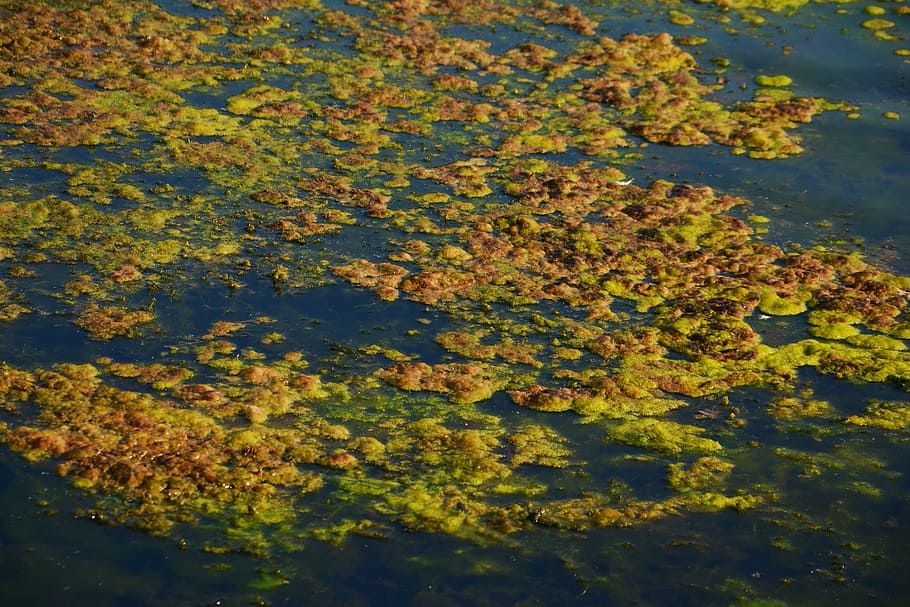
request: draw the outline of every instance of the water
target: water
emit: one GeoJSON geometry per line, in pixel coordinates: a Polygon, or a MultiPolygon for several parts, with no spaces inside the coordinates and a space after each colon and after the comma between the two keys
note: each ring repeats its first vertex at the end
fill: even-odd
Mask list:
{"type": "MultiPolygon", "coordinates": [[[[406,97],[432,94],[435,75],[414,68],[424,57],[403,48],[403,59],[374,60],[354,29],[338,24],[343,12],[363,25],[402,35],[393,18],[372,8],[325,2],[337,14],[298,8],[228,18],[216,3],[157,2],[158,7],[191,21],[179,31],[207,31],[215,58],[155,57],[158,69],[178,79],[203,64],[213,81],[162,82],[186,102],[142,100],[130,129],[105,131],[94,145],[48,145],[53,131],[28,131],[41,121],[6,119],[0,139],[26,139],[0,148],[5,185],[1,202],[21,204],[52,195],[80,206],[70,222],[49,222],[40,211],[4,224],[0,304],[19,303],[32,311],[2,323],[0,357],[10,368],[31,371],[62,363],[93,363],[106,385],[170,400],[180,393],[104,366],[108,362],[191,368],[194,382],[214,385],[235,401],[271,410],[264,422],[250,408],[223,413],[196,402],[176,407],[206,412],[228,433],[249,426],[287,432],[323,454],[344,448],[359,459],[350,471],[317,460],[295,465],[326,483],[311,493],[273,480],[264,502],[175,502],[175,526],[157,538],[134,528],[157,518],[137,507],[147,495],[80,489],[54,470],[70,453],[31,463],[9,446],[0,450],[0,597],[4,604],[51,605],[542,605],[905,604],[909,546],[906,421],[890,429],[845,423],[877,401],[906,404],[907,377],[896,375],[877,383],[804,369],[780,392],[758,382],[698,397],[670,393],[680,406],[655,417],[701,429],[733,471],[711,488],[728,497],[759,496],[755,506],[702,511],[679,503],[667,480],[673,464],[688,466],[707,452],[666,453],[613,439],[619,421],[517,407],[502,388],[475,403],[390,388],[372,374],[403,359],[441,366],[473,357],[444,349],[436,337],[448,331],[482,332],[482,344],[506,348],[474,359],[506,367],[511,389],[539,371],[507,357],[521,346],[545,361],[539,381],[590,387],[589,371],[622,366],[588,352],[581,330],[650,327],[656,316],[620,299],[611,306],[626,323],[586,319],[587,310],[564,302],[512,300],[460,296],[438,302],[390,299],[342,280],[329,269],[356,259],[435,268],[408,241],[466,246],[462,226],[506,203],[508,161],[482,153],[502,141],[497,121],[423,121],[436,102],[403,100],[386,108],[389,120],[410,120],[398,130],[372,130],[368,107],[350,108],[348,100],[383,85],[403,87],[406,97]],[[415,196],[450,189],[415,172],[473,158],[494,169],[490,195],[425,202],[415,196]],[[76,322],[88,303],[154,311],[157,319],[131,336],[98,341],[76,322]],[[285,389],[243,373],[258,364],[284,375],[313,374],[329,387],[330,396],[286,406],[252,398],[263,385],[278,395],[285,389]],[[519,448],[513,437],[530,425],[551,428],[570,449],[562,465],[485,466],[509,461],[519,448]],[[285,91],[269,101],[287,123],[272,123],[269,114],[231,115],[227,99],[263,82],[285,91]],[[331,426],[384,442],[391,459],[371,462],[331,426]],[[787,416],[775,408],[783,396],[826,402],[822,413],[787,416]],[[332,160],[344,149],[379,162],[353,171],[332,160]],[[599,511],[635,512],[622,525],[591,525],[599,511]],[[500,514],[478,532],[471,517],[481,507],[500,514]],[[447,500],[414,515],[424,490],[447,500]],[[119,283],[111,275],[134,263],[143,277],[119,283]],[[436,419],[446,431],[408,429],[416,419],[436,419]],[[223,335],[205,336],[218,321],[240,323],[223,335]],[[295,203],[270,203],[263,190],[299,198],[295,203]],[[325,176],[346,176],[352,189],[326,186],[325,176]],[[390,195],[385,207],[364,193],[372,188],[390,195]],[[221,337],[232,349],[203,358],[221,337]],[[578,362],[557,349],[578,348],[578,362]],[[444,531],[463,512],[464,524],[444,531]],[[388,185],[403,174],[408,185],[388,185]]],[[[906,47],[907,16],[882,3],[898,40],[881,40],[859,24],[868,17],[861,4],[810,4],[789,15],[764,12],[760,27],[697,2],[673,6],[695,16],[695,26],[673,25],[663,3],[569,2],[600,21],[598,34],[618,38],[626,32],[706,36],[706,44],[684,47],[707,73],[717,57],[729,61],[722,103],[751,99],[757,74],[788,74],[795,95],[844,100],[856,110],[824,112],[794,130],[806,152],[783,160],[754,160],[720,145],[673,147],[630,136],[615,158],[530,152],[520,158],[615,165],[642,187],[657,179],[705,186],[750,200],[731,214],[770,218],[756,238],[783,247],[820,245],[858,251],[897,276],[910,275],[910,228],[903,205],[910,183],[908,159],[908,60],[892,51],[906,47]]],[[[431,19],[447,36],[491,42],[485,52],[500,56],[527,39],[569,55],[584,36],[532,15],[490,26],[431,19]]],[[[572,84],[572,76],[545,87],[541,71],[486,72],[437,57],[441,72],[504,88],[504,93],[445,91],[454,99],[511,101],[535,90],[544,102],[572,84]]],[[[75,93],[50,77],[54,61],[77,43],[40,56],[47,70],[23,75],[5,53],[2,73],[17,78],[3,89],[4,108],[36,89],[70,100],[75,93]]],[[[762,318],[746,317],[767,345],[778,348],[806,336],[805,315],[762,318]]],[[[0,403],[4,427],[54,427],[53,407],[10,398],[0,403]]],[[[104,64],[78,64],[71,81],[93,90],[104,64]]],[[[125,109],[89,98],[98,125],[125,109]]],[[[105,451],[142,461],[125,436],[105,451]]],[[[165,44],[130,32],[123,49],[139,39],[151,56],[165,44]]],[[[519,132],[529,117],[504,120],[504,134],[519,132]]],[[[67,209],[47,198],[51,218],[67,209]]],[[[74,37],[60,15],[54,27],[74,37]]],[[[122,23],[145,23],[142,15],[128,15],[122,23]]]]}

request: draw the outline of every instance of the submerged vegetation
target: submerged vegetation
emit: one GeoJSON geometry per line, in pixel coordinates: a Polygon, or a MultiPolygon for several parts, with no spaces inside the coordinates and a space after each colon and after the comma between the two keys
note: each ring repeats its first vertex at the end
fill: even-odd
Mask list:
{"type": "MultiPolygon", "coordinates": [[[[400,528],[506,542],[539,526],[576,531],[637,524],[688,512],[797,509],[769,479],[737,473],[754,458],[805,465],[805,470],[856,465],[852,451],[815,455],[766,447],[750,432],[750,420],[770,421],[778,431],[853,438],[861,431],[906,441],[908,403],[870,400],[863,410],[841,412],[806,388],[807,370],[838,380],[910,387],[910,277],[895,274],[848,249],[772,243],[773,219],[748,215],[748,200],[664,177],[638,184],[626,173],[649,146],[721,146],[757,161],[803,154],[799,128],[824,112],[855,112],[849,101],[798,96],[788,74],[760,75],[732,96],[724,61],[707,62],[686,48],[699,41],[666,33],[616,33],[598,21],[598,11],[552,2],[321,2],[317,0],[100,2],[0,2],[0,237],[0,320],[5,330],[74,342],[73,357],[29,364],[8,358],[0,370],[0,441],[30,462],[48,461],[95,501],[81,514],[178,539],[180,527],[202,523],[214,529],[204,549],[270,555],[312,537],[341,542],[349,532],[384,538],[400,528]],[[365,295],[384,310],[399,309],[408,329],[378,340],[322,346],[307,339],[312,323],[292,308],[365,295]],[[594,435],[610,468],[646,467],[666,480],[659,492],[596,483],[578,445],[594,435]],[[743,390],[769,392],[767,407],[746,412],[743,390]],[[327,499],[341,512],[329,523],[318,513],[327,499]],[[511,45],[497,31],[519,30],[527,41],[511,45]],[[231,299],[247,316],[204,302],[231,299]],[[171,312],[201,306],[224,317],[171,312]]],[[[805,2],[662,3],[676,26],[710,18],[754,26],[760,10],[793,11],[805,2]]],[[[891,32],[883,18],[866,15],[862,27],[891,32]]],[[[845,483],[875,482],[844,472],[845,483]]]]}

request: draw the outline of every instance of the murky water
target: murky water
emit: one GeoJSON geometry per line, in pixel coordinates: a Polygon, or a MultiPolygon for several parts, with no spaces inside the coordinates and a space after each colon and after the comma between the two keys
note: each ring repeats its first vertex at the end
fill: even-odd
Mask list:
{"type": "MultiPolygon", "coordinates": [[[[0,598],[5,605],[69,605],[903,605],[910,596],[910,496],[905,348],[910,222],[904,208],[910,185],[910,72],[908,15],[902,2],[808,4],[789,14],[721,9],[707,3],[620,2],[512,3],[446,12],[422,3],[276,2],[253,8],[226,2],[150,2],[132,13],[117,2],[81,3],[70,12],[0,1],[4,17],[30,16],[21,34],[4,29],[1,139],[0,360],[4,363],[0,412],[0,598]],[[657,179],[709,188],[750,202],[715,215],[747,218],[741,248],[765,242],[785,250],[854,251],[873,264],[864,276],[894,289],[890,300],[844,324],[888,341],[852,342],[852,353],[790,365],[772,358],[823,325],[804,313],[750,311],[743,320],[764,347],[753,359],[683,344],[661,305],[612,292],[611,317],[599,317],[590,299],[608,292],[611,273],[590,275],[598,249],[565,229],[548,241],[526,226],[619,222],[606,203],[622,200],[612,181],[634,179],[630,203],[657,179]],[[566,61],[599,35],[617,40],[628,34],[670,33],[693,58],[700,83],[725,82],[709,97],[738,110],[754,96],[757,76],[786,74],[788,95],[845,102],[786,128],[805,151],[785,158],[751,158],[764,150],[741,140],[728,145],[694,113],[680,122],[701,125],[716,141],[685,147],[633,134],[653,126],[651,106],[624,113],[600,99],[604,117],[624,125],[626,142],[589,154],[595,116],[571,123],[584,78],[610,70],[566,61]],[[480,257],[482,234],[501,236],[521,236],[473,273],[498,279],[469,281],[457,273],[480,257]],[[577,391],[570,405],[520,406],[520,392],[538,384],[577,391]],[[542,211],[521,185],[534,181],[537,170],[561,175],[548,186],[554,210],[542,211]],[[409,278],[452,269],[448,297],[394,275],[406,266],[409,278]],[[423,377],[420,391],[390,370],[416,361],[455,378],[423,377]],[[645,368],[695,361],[679,386],[645,368]],[[591,394],[626,403],[623,413],[584,413],[591,394]],[[642,340],[611,359],[602,336],[642,340]],[[151,322],[117,325],[120,310],[154,312],[151,322]],[[87,23],[103,23],[123,39],[83,37],[87,23]],[[121,412],[134,429],[120,433],[104,420],[121,412]],[[718,390],[694,390],[688,372],[716,382],[718,390]],[[582,162],[619,171],[611,178],[577,169],[582,162]],[[540,296],[555,285],[570,285],[583,295],[540,296]],[[878,35],[862,22],[878,17],[894,22],[878,35]],[[183,475],[150,463],[171,456],[183,475]],[[538,270],[554,284],[520,282],[538,270]],[[624,380],[614,392],[597,392],[614,376],[624,380]],[[10,58],[37,56],[32,72],[10,58]],[[581,204],[587,179],[601,188],[581,204]],[[657,420],[659,431],[649,435],[640,423],[657,420]],[[525,42],[546,46],[542,61],[525,42]],[[578,282],[559,265],[576,263],[578,282]],[[93,325],[91,310],[110,313],[93,325]]],[[[666,300],[685,299],[678,280],[651,269],[640,283],[661,286],[666,300]]],[[[805,296],[811,311],[847,274],[805,296]]],[[[653,65],[647,46],[629,46],[644,71],[653,65]]],[[[742,290],[759,288],[733,271],[719,274],[742,290]]],[[[643,236],[686,244],[687,232],[651,233],[643,236]]],[[[640,268],[631,262],[614,273],[634,275],[640,268]]],[[[717,253],[700,234],[701,252],[717,253]]]]}

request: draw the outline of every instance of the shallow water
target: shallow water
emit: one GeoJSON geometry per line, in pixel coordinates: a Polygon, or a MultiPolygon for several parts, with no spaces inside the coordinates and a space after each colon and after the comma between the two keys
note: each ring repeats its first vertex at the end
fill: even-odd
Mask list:
{"type": "MultiPolygon", "coordinates": [[[[4,604],[51,605],[536,605],[906,604],[910,589],[905,573],[910,565],[908,430],[850,426],[842,420],[862,414],[872,400],[906,403],[907,377],[877,384],[802,368],[791,391],[829,403],[829,413],[791,417],[775,415],[771,404],[780,394],[767,386],[743,386],[705,397],[678,396],[687,404],[660,418],[698,426],[724,447],[722,457],[734,465],[724,487],[728,494],[764,496],[754,508],[686,509],[627,525],[533,524],[507,535],[437,532],[382,506],[378,495],[347,490],[358,474],[323,466],[324,489],[294,498],[295,522],[261,527],[210,511],[158,538],[106,519],[116,517],[95,502],[118,503],[102,486],[84,492],[54,471],[60,457],[34,463],[0,446],[0,598],[4,604]],[[358,519],[378,525],[358,534],[340,528],[358,519]],[[259,532],[250,550],[244,531],[259,532]]],[[[102,178],[82,192],[51,162],[125,162],[125,180],[154,195],[138,201],[122,195],[96,207],[107,213],[158,206],[194,209],[165,222],[159,234],[189,243],[178,257],[149,266],[135,289],[107,283],[97,302],[155,310],[154,329],[106,340],[91,339],[74,321],[84,301],[63,287],[84,271],[101,283],[111,270],[93,258],[134,244],[115,230],[90,235],[108,246],[67,258],[55,248],[46,260],[21,257],[44,249],[54,230],[22,238],[4,237],[3,280],[31,312],[0,324],[0,359],[12,369],[46,369],[57,363],[193,364],[195,382],[238,387],[237,373],[198,363],[197,354],[215,320],[244,323],[230,338],[237,349],[225,357],[281,365],[284,352],[299,351],[324,381],[349,385],[353,398],[313,404],[319,418],[284,414],[268,420],[284,430],[326,420],[348,426],[354,436],[383,436],[394,444],[394,426],[426,417],[444,417],[453,431],[492,428],[500,437],[532,423],[546,425],[566,440],[572,451],[568,467],[525,466],[514,476],[546,487],[545,497],[481,490],[484,505],[517,504],[534,524],[547,521],[544,503],[606,495],[620,508],[636,501],[668,499],[667,466],[695,459],[641,449],[604,437],[616,420],[585,420],[570,412],[544,412],[516,406],[503,389],[475,403],[441,403],[436,397],[387,389],[371,397],[376,359],[367,346],[397,349],[432,366],[462,359],[433,340],[441,331],[510,326],[520,342],[551,346],[553,336],[524,328],[532,314],[583,322],[586,312],[553,301],[516,305],[467,299],[441,305],[386,299],[327,274],[323,268],[360,258],[379,263],[416,234],[433,243],[461,243],[456,233],[421,234],[412,223],[376,220],[354,205],[341,205],[357,224],[291,244],[269,232],[269,221],[296,213],[250,200],[249,193],[272,187],[309,199],[324,196],[293,188],[314,167],[327,174],[352,174],[364,188],[389,178],[347,171],[311,150],[298,156],[278,142],[302,149],[324,116],[312,109],[304,122],[285,128],[270,126],[253,170],[238,180],[236,172],[179,165],[159,173],[135,156],[171,158],[157,151],[168,136],[146,130],[134,141],[120,133],[103,145],[46,146],[29,142],[1,147],[5,201],[53,194],[84,204],[111,185],[102,178]],[[192,256],[205,245],[243,242],[224,258],[192,256]],[[278,265],[289,267],[290,279],[269,279],[278,265]],[[270,330],[282,334],[276,344],[263,341],[270,330]]],[[[793,243],[857,250],[898,277],[910,274],[910,220],[903,207],[910,184],[910,60],[892,51],[907,47],[908,14],[889,14],[897,40],[880,40],[862,26],[864,4],[810,4],[789,15],[763,12],[759,27],[700,3],[672,4],[697,18],[694,27],[671,24],[665,3],[573,2],[601,21],[597,34],[617,38],[627,32],[706,36],[706,44],[684,47],[706,71],[715,57],[729,59],[723,102],[750,99],[757,74],[788,74],[795,95],[847,101],[859,116],[827,111],[796,127],[804,153],[765,161],[731,153],[726,145],[670,146],[634,138],[625,158],[587,157],[575,150],[548,155],[569,166],[582,159],[617,167],[643,187],[656,179],[704,186],[750,200],[731,214],[769,218],[758,238],[785,248],[793,243]]],[[[218,39],[239,53],[282,39],[339,57],[357,56],[352,33],[309,37],[317,9],[273,10],[283,27],[218,39]]],[[[461,158],[488,126],[434,123],[429,135],[402,136],[378,158],[440,166],[461,158]]],[[[490,37],[489,53],[503,54],[530,36],[566,54],[579,42],[575,31],[526,20],[513,25],[448,24],[443,31],[467,39],[490,37]]],[[[259,75],[179,91],[192,106],[224,110],[228,98],[264,81],[287,90],[296,86],[300,65],[284,71],[266,63],[259,75]]],[[[748,320],[769,347],[788,344],[809,327],[804,316],[756,316],[748,320]]],[[[437,490],[433,459],[417,459],[415,470],[368,469],[365,478],[403,483],[409,475],[437,490]]],[[[174,15],[222,19],[225,12],[214,3],[156,2],[174,15]]],[[[393,192],[391,210],[420,208],[408,195],[438,191],[439,183],[411,178],[411,185],[393,192]]],[[[0,412],[8,428],[43,420],[39,406],[0,412]]],[[[629,324],[647,325],[653,317],[626,300],[612,306],[629,324]]],[[[564,369],[583,370],[592,358],[588,352],[578,363],[555,361],[540,372],[547,381],[564,369]]],[[[109,375],[110,386],[168,396],[128,377],[109,375]]],[[[368,20],[375,16],[368,7],[325,1],[323,6],[368,20]]],[[[325,77],[303,79],[328,114],[325,77]]],[[[428,88],[428,79],[404,69],[395,82],[428,88]]],[[[541,75],[530,72],[508,84],[533,90],[541,75]]],[[[15,100],[30,88],[10,84],[0,95],[15,100]]],[[[504,439],[489,455],[504,458],[512,448],[504,439]]],[[[16,137],[16,125],[5,124],[0,139],[16,137]]],[[[197,143],[227,139],[215,133],[194,138],[197,143]]],[[[476,482],[470,477],[456,487],[468,494],[476,482]]],[[[494,202],[465,196],[478,210],[494,202]]],[[[494,184],[489,200],[502,199],[502,184],[494,184]]],[[[240,415],[224,423],[234,429],[247,422],[240,415]]],[[[337,147],[358,148],[338,136],[337,147]]],[[[413,118],[401,107],[388,113],[413,118]]]]}

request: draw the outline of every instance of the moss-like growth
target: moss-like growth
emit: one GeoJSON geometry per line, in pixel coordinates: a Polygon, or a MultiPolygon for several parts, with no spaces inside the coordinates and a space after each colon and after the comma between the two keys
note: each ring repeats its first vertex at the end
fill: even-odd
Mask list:
{"type": "Polygon", "coordinates": [[[733,464],[720,458],[711,456],[697,458],[689,467],[681,462],[670,464],[668,468],[668,482],[674,490],[684,493],[716,487],[723,482],[733,469],[733,464]]]}
{"type": "Polygon", "coordinates": [[[638,418],[624,421],[612,427],[609,431],[609,439],[617,441],[666,455],[677,456],[683,453],[708,453],[722,451],[722,446],[717,441],[699,436],[704,432],[704,428],[653,418],[638,418]]]}
{"type": "Polygon", "coordinates": [[[829,416],[832,412],[832,406],[826,401],[801,397],[778,397],[769,403],[769,411],[776,417],[783,419],[791,419],[803,417],[829,416]]]}
{"type": "Polygon", "coordinates": [[[860,334],[860,329],[853,325],[845,322],[840,322],[827,325],[810,327],[809,331],[813,336],[825,339],[842,340],[860,334]]]}
{"type": "Polygon", "coordinates": [[[126,336],[131,337],[136,335],[140,326],[154,321],[155,317],[154,313],[149,310],[131,310],[118,306],[112,306],[102,307],[95,304],[90,304],[82,312],[75,321],[78,326],[86,330],[93,339],[107,340],[117,336],[126,336]]]}
{"type": "Polygon", "coordinates": [[[513,465],[528,464],[561,468],[568,465],[571,452],[564,445],[564,441],[551,429],[544,426],[534,425],[523,429],[511,435],[508,440],[514,447],[515,451],[511,461],[513,465]]]}
{"type": "Polygon", "coordinates": [[[902,402],[889,402],[872,400],[862,415],[849,416],[843,421],[851,425],[876,427],[889,430],[906,431],[910,426],[910,403],[902,402]]]}
{"type": "Polygon", "coordinates": [[[444,364],[431,366],[425,363],[400,363],[392,367],[377,372],[378,377],[401,389],[414,391],[423,390],[448,394],[453,401],[459,403],[472,403],[489,398],[492,394],[508,385],[510,379],[507,372],[502,368],[484,364],[444,364]]]}
{"type": "Polygon", "coordinates": [[[876,18],[871,19],[867,19],[861,23],[862,27],[872,30],[880,30],[887,29],[891,28],[895,26],[894,22],[886,19],[876,18]]]}
{"type": "Polygon", "coordinates": [[[762,75],[756,76],[755,81],[757,85],[765,87],[786,87],[792,85],[792,79],[785,75],[766,75],[762,75]]]}
{"type": "MultiPolygon", "coordinates": [[[[745,509],[761,502],[749,487],[722,488],[735,480],[714,436],[736,446],[749,416],[771,414],[777,429],[835,423],[831,406],[793,389],[805,366],[839,379],[908,385],[910,368],[906,346],[909,278],[892,275],[859,255],[820,246],[783,251],[762,236],[775,225],[761,216],[730,212],[748,202],[701,185],[629,179],[643,144],[720,147],[767,160],[801,153],[798,126],[844,105],[795,95],[786,76],[758,76],[752,98],[728,94],[724,79],[706,74],[699,54],[682,48],[705,38],[633,33],[612,40],[581,6],[544,2],[463,3],[382,2],[329,10],[314,0],[264,2],[199,2],[205,16],[171,14],[149,3],[18,3],[0,19],[1,170],[15,177],[30,171],[28,188],[13,178],[0,187],[0,260],[8,265],[0,289],[0,317],[15,335],[47,335],[34,318],[72,317],[84,333],[72,346],[106,354],[95,365],[58,364],[29,371],[0,366],[0,440],[31,462],[49,461],[77,487],[99,496],[95,514],[163,536],[204,516],[210,552],[246,551],[262,557],[305,536],[340,542],[348,535],[410,529],[487,540],[542,526],[570,530],[633,525],[690,510],[745,509]],[[672,497],[640,500],[634,487],[578,482],[590,473],[575,451],[591,431],[608,434],[609,453],[667,475],[672,497]],[[463,34],[494,27],[520,27],[524,42],[508,49],[463,34]],[[782,391],[753,412],[733,405],[739,387],[782,391]],[[332,321],[362,315],[353,334],[322,321],[323,293],[331,297],[332,321]],[[378,305],[346,308],[350,288],[364,288],[378,305]],[[77,343],[145,334],[145,342],[77,343]],[[556,430],[561,411],[585,425],[556,430]],[[341,511],[328,522],[316,510],[328,502],[341,511]],[[318,27],[303,44],[298,25],[309,20],[318,27]],[[277,318],[259,317],[262,304],[277,318]]],[[[871,403],[866,413],[843,419],[841,433],[906,431],[903,403],[871,403]]],[[[791,10],[801,0],[713,2],[758,23],[756,9],[791,10]]],[[[823,457],[788,455],[817,472],[823,457]]],[[[258,585],[269,589],[287,578],[268,573],[258,585]]],[[[669,19],[682,27],[694,21],[674,10],[669,19]]]]}

